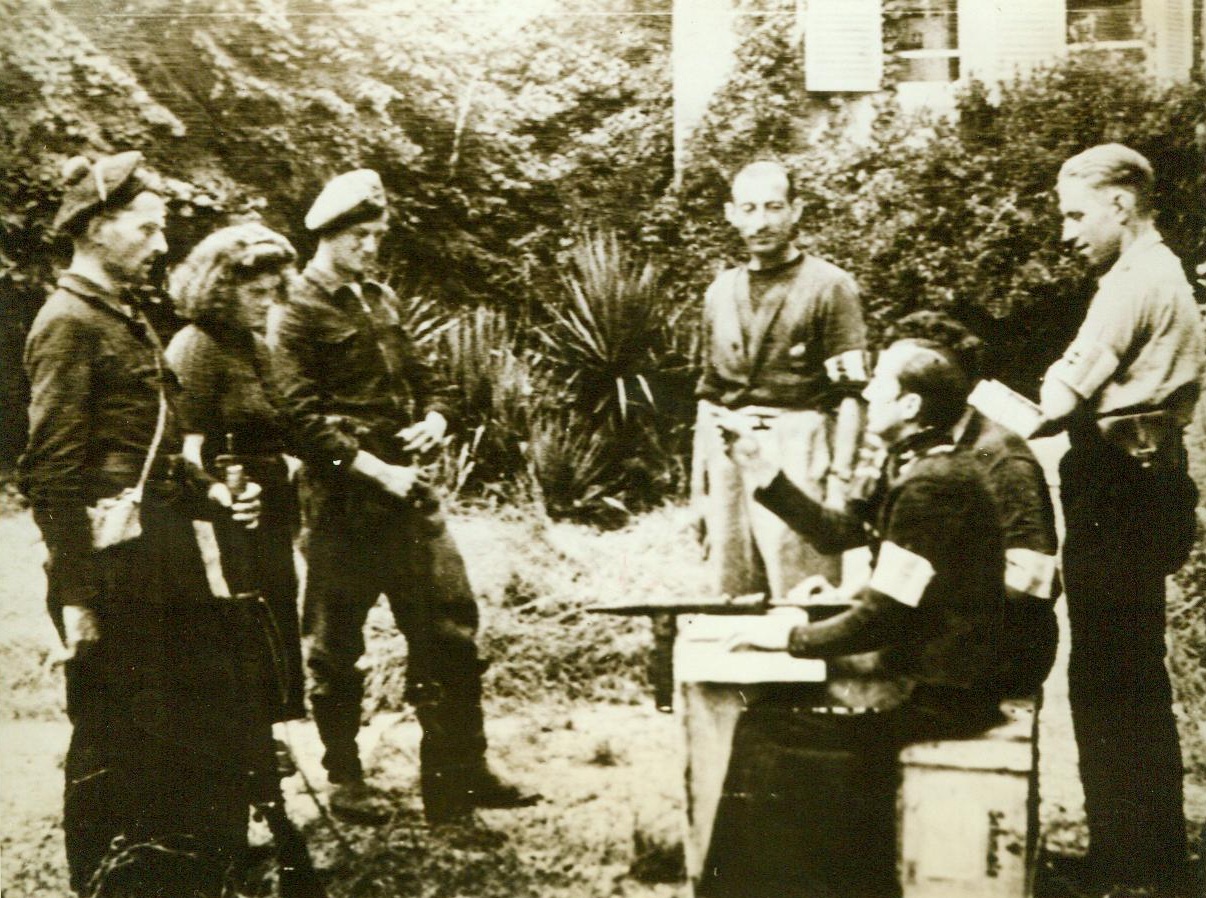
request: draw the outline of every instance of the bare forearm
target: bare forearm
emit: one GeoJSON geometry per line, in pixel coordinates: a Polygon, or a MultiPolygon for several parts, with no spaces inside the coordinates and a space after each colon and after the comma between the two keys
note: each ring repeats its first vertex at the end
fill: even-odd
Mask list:
{"type": "Polygon", "coordinates": [[[863,408],[859,400],[853,397],[846,397],[841,402],[838,408],[834,430],[832,468],[834,472],[847,478],[852,474],[862,428],[863,408]]]}

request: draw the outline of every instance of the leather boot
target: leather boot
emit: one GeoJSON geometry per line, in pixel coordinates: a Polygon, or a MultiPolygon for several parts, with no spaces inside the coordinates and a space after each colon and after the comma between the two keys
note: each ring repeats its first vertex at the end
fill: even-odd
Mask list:
{"type": "Polygon", "coordinates": [[[329,807],[333,815],[349,822],[365,825],[381,825],[390,819],[394,811],[394,802],[384,793],[360,779],[335,784],[329,796],[329,807]]]}
{"type": "Polygon", "coordinates": [[[420,746],[421,786],[426,817],[433,825],[466,817],[475,807],[506,808],[529,806],[539,801],[540,796],[505,781],[489,769],[485,759],[486,741],[481,703],[480,683],[469,683],[460,688],[439,690],[438,698],[416,706],[416,713],[423,730],[420,746]]]}
{"type": "Polygon", "coordinates": [[[482,758],[468,773],[466,784],[470,800],[475,807],[501,809],[533,806],[542,800],[540,793],[522,788],[520,785],[506,780],[490,768],[482,758]]]}
{"type": "Polygon", "coordinates": [[[360,698],[311,694],[311,702],[314,721],[325,750],[322,761],[332,783],[348,783],[363,779],[363,771],[359,757],[356,738],[360,725],[360,698]]]}

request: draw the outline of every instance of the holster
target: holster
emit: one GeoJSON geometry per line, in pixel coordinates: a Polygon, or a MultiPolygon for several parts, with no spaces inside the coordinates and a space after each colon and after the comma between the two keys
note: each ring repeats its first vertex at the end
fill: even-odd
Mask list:
{"type": "Polygon", "coordinates": [[[1184,466],[1184,455],[1181,451],[1181,425],[1170,412],[1163,410],[1099,417],[1096,422],[1103,439],[1133,458],[1143,467],[1164,470],[1177,470],[1184,466]]]}

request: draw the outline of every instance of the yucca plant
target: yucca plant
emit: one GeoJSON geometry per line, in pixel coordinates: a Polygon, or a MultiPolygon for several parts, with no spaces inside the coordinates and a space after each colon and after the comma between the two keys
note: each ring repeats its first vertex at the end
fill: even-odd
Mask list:
{"type": "Polygon", "coordinates": [[[659,300],[657,270],[651,261],[641,261],[625,250],[616,234],[599,232],[585,237],[571,250],[569,270],[562,274],[565,302],[549,307],[550,321],[537,330],[551,368],[558,374],[597,426],[627,420],[636,408],[653,409],[657,404],[656,375],[666,343],[667,316],[659,300]]]}
{"type": "Polygon", "coordinates": [[[526,461],[519,445],[528,438],[530,416],[539,396],[546,394],[530,355],[519,348],[517,330],[503,312],[481,306],[462,314],[439,336],[439,374],[447,383],[460,438],[452,445],[450,471],[454,471],[458,489],[480,489],[489,483],[504,483],[526,470],[526,461]]]}
{"type": "Polygon", "coordinates": [[[614,453],[610,435],[592,426],[589,418],[571,407],[545,409],[532,418],[529,438],[523,446],[533,496],[554,520],[564,518],[613,526],[627,517],[628,511],[617,496],[622,490],[622,469],[614,453]]]}
{"type": "Polygon", "coordinates": [[[410,339],[420,348],[429,349],[434,347],[441,334],[454,325],[456,319],[437,299],[431,296],[416,294],[401,302],[401,323],[410,339]]]}

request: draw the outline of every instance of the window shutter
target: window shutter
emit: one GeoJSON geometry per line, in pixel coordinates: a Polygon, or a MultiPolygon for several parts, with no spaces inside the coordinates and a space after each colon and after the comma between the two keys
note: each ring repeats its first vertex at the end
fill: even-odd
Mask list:
{"type": "Polygon", "coordinates": [[[882,0],[807,0],[804,22],[804,57],[806,90],[820,92],[870,92],[880,90],[883,73],[882,0]]]}
{"type": "Polygon", "coordinates": [[[989,84],[997,84],[1040,65],[1052,62],[1063,54],[1066,44],[1067,14],[1065,0],[959,0],[959,42],[962,61],[961,76],[974,78],[989,84]]]}
{"type": "Polygon", "coordinates": [[[1145,0],[1143,7],[1143,17],[1149,45],[1149,64],[1153,74],[1160,80],[1169,81],[1188,79],[1193,63],[1193,0],[1145,0]]]}

